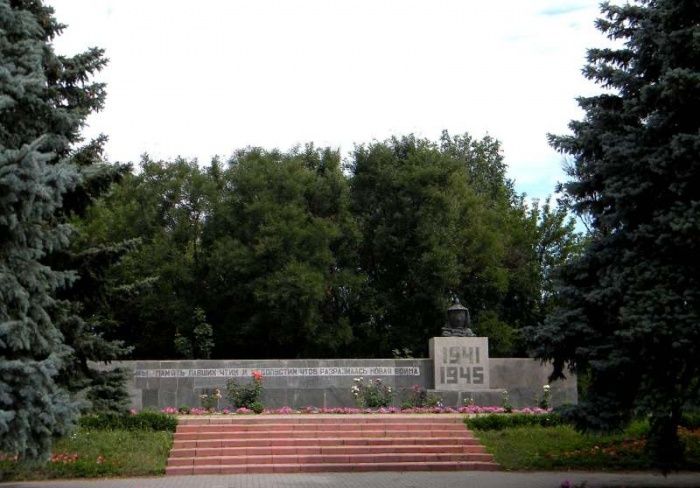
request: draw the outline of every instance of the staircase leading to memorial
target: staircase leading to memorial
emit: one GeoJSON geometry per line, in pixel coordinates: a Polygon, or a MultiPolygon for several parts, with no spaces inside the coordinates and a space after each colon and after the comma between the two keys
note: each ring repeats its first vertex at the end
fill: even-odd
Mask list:
{"type": "Polygon", "coordinates": [[[405,415],[392,415],[276,416],[247,416],[180,418],[166,470],[167,475],[358,471],[496,470],[500,468],[465,426],[461,416],[405,415]]]}

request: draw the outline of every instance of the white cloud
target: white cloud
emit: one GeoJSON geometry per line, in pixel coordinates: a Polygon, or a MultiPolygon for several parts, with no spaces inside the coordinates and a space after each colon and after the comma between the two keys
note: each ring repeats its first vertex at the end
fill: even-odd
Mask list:
{"type": "Polygon", "coordinates": [[[112,160],[135,161],[142,152],[165,158],[181,155],[207,162],[215,154],[229,155],[236,148],[247,145],[285,148],[308,141],[350,150],[353,144],[409,132],[434,138],[444,129],[481,136],[487,132],[503,142],[506,158],[519,189],[534,193],[549,193],[560,174],[560,158],[546,143],[546,132],[564,132],[569,119],[581,117],[573,98],[596,90],[580,73],[586,49],[605,42],[592,25],[598,13],[596,0],[572,2],[502,0],[489,2],[441,1],[324,0],[184,1],[168,0],[52,0],[58,20],[70,26],[54,43],[59,52],[71,54],[93,45],[104,47],[111,62],[100,77],[108,83],[108,100],[104,111],[91,117],[87,135],[103,132],[110,136],[108,154],[112,160]]]}

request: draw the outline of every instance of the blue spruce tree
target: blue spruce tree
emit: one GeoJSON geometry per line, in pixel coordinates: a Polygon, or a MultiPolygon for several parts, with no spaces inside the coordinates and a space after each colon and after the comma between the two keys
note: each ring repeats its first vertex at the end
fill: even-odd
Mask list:
{"type": "Polygon", "coordinates": [[[700,18],[698,0],[641,0],[624,5],[602,4],[603,16],[596,26],[616,43],[614,48],[589,50],[585,75],[608,90],[603,94],[578,99],[586,117],[570,124],[572,134],[550,138],[554,147],[571,156],[570,180],[563,185],[564,195],[575,212],[587,219],[591,230],[590,243],[581,255],[568,261],[559,273],[558,306],[543,326],[533,331],[533,343],[540,358],[554,361],[554,377],[563,375],[567,366],[588,378],[585,395],[574,414],[579,428],[609,431],[624,426],[634,415],[649,418],[648,455],[664,471],[681,465],[684,449],[677,433],[684,409],[698,398],[700,384],[700,228],[700,18]]]}
{"type": "MultiPolygon", "coordinates": [[[[65,163],[48,164],[56,155],[40,150],[51,143],[49,136],[15,150],[0,144],[0,452],[17,454],[23,459],[42,459],[49,455],[52,437],[64,433],[71,425],[77,405],[71,402],[66,392],[57,385],[54,379],[70,352],[52,319],[56,304],[52,296],[56,289],[69,283],[73,277],[71,273],[54,270],[40,262],[46,254],[67,244],[70,231],[69,225],[53,223],[55,211],[62,205],[62,196],[77,185],[80,176],[73,166],[65,163]]],[[[26,84],[26,78],[17,82],[26,84]]]]}
{"type": "Polygon", "coordinates": [[[105,96],[104,85],[89,80],[106,62],[102,51],[94,48],[72,57],[58,56],[53,52],[51,41],[64,27],[53,18],[53,10],[37,0],[0,0],[0,451],[18,455],[25,459],[42,459],[48,457],[52,437],[63,434],[70,428],[78,407],[66,385],[57,381],[61,372],[75,363],[80,349],[65,344],[68,336],[76,346],[85,343],[84,338],[95,337],[95,332],[84,327],[71,332],[69,324],[82,325],[75,312],[81,307],[56,298],[59,291],[68,289],[78,276],[61,264],[60,254],[67,251],[72,230],[67,220],[80,212],[125,169],[105,164],[98,158],[103,136],[79,148],[81,130],[89,113],[102,108],[105,96]]]}

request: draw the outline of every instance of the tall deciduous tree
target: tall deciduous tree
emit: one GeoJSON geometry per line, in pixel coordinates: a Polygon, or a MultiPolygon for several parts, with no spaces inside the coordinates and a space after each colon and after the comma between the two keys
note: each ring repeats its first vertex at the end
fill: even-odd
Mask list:
{"type": "Polygon", "coordinates": [[[617,43],[615,48],[589,50],[585,75],[607,89],[604,94],[578,99],[586,118],[569,124],[573,134],[551,138],[552,145],[572,157],[568,182],[562,186],[574,211],[587,218],[592,230],[591,241],[585,252],[562,268],[558,293],[561,304],[534,338],[539,357],[554,361],[553,377],[563,376],[567,363],[574,371],[591,376],[586,398],[576,409],[581,428],[611,429],[626,423],[634,413],[648,415],[651,423],[648,448],[661,468],[670,468],[683,457],[676,430],[686,401],[697,395],[700,372],[700,265],[700,136],[700,8],[695,0],[644,0],[621,6],[604,4],[596,27],[617,43]]]}
{"type": "Polygon", "coordinates": [[[138,236],[143,243],[106,273],[106,281],[149,282],[151,287],[129,287],[111,309],[121,336],[135,345],[134,357],[224,357],[327,356],[341,353],[352,357],[385,356],[395,349],[423,352],[428,338],[439,333],[451,294],[459,295],[471,308],[478,332],[491,337],[491,352],[502,356],[525,353],[519,332],[523,326],[540,321],[548,296],[549,269],[568,257],[575,237],[562,209],[525,204],[523,196],[516,195],[507,177],[499,143],[490,137],[482,139],[444,134],[438,142],[405,137],[358,147],[349,162],[350,173],[342,172],[337,151],[307,147],[284,152],[249,148],[237,152],[225,170],[216,159],[207,169],[192,161],[142,161],[140,173],[130,175],[89,209],[79,228],[93,247],[138,236]]]}
{"type": "Polygon", "coordinates": [[[515,328],[527,324],[527,310],[537,301],[538,278],[533,245],[535,234],[519,239],[526,223],[526,214],[505,175],[505,167],[498,142],[490,138],[476,140],[467,135],[452,137],[444,133],[439,144],[409,136],[357,147],[352,160],[352,205],[361,230],[360,267],[368,279],[363,302],[364,317],[357,317],[358,327],[373,345],[373,354],[386,354],[394,348],[408,348],[416,352],[425,352],[428,337],[439,335],[450,295],[457,295],[469,305],[478,332],[492,336],[493,351],[508,355],[514,346],[515,328]]]}
{"type": "MultiPolygon", "coordinates": [[[[137,249],[106,270],[106,280],[118,283],[129,283],[129,287],[121,286],[111,305],[111,312],[117,325],[117,336],[126,339],[134,346],[134,356],[152,358],[186,356],[206,357],[212,351],[205,318],[197,308],[203,298],[210,293],[200,278],[202,266],[201,238],[206,219],[216,198],[216,180],[198,166],[197,161],[189,161],[179,158],[171,162],[155,161],[146,155],[142,158],[139,174],[128,174],[113,191],[90,208],[80,223],[81,236],[89,247],[100,247],[125,240],[140,239],[137,249]]],[[[219,168],[214,163],[210,169],[219,168]]]]}
{"type": "Polygon", "coordinates": [[[341,170],[339,153],[329,149],[319,150],[310,145],[287,153],[254,149],[239,151],[231,160],[224,176],[223,193],[205,230],[203,242],[207,250],[207,286],[211,293],[207,303],[215,329],[216,342],[227,345],[224,350],[243,358],[258,355],[289,357],[329,356],[337,354],[353,339],[348,314],[358,281],[351,259],[357,237],[354,222],[349,211],[347,182],[341,170]]]}

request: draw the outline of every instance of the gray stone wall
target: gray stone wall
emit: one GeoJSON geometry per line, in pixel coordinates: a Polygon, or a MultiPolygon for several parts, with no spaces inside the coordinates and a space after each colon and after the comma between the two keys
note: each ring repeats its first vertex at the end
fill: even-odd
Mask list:
{"type": "Polygon", "coordinates": [[[564,380],[560,380],[549,383],[548,378],[552,371],[551,365],[544,365],[538,360],[526,358],[490,358],[491,388],[505,389],[508,391],[511,402],[517,407],[536,405],[536,399],[541,397],[543,385],[550,384],[553,405],[567,404],[575,404],[578,400],[576,375],[570,375],[564,380]]]}
{"type": "MultiPolygon", "coordinates": [[[[271,408],[286,406],[297,408],[308,406],[325,407],[356,406],[350,390],[354,377],[379,378],[395,390],[395,405],[399,407],[412,386],[417,384],[428,390],[435,390],[433,360],[427,359],[351,359],[305,360],[227,360],[129,361],[111,363],[110,367],[125,367],[131,371],[129,389],[133,407],[138,409],[150,407],[160,408],[168,406],[200,406],[199,395],[219,387],[225,397],[225,385],[231,376],[241,382],[249,381],[251,370],[261,370],[265,373],[262,403],[271,408]]],[[[489,364],[490,388],[475,395],[470,391],[436,391],[443,397],[445,405],[458,406],[471,395],[480,405],[499,405],[501,390],[506,388],[515,407],[534,406],[551,369],[532,359],[502,358],[491,358],[489,364]]],[[[553,404],[577,402],[575,377],[552,384],[553,404]]],[[[220,409],[229,406],[224,397],[220,403],[220,409]]]]}
{"type": "Polygon", "coordinates": [[[497,406],[501,405],[503,391],[507,390],[510,403],[516,408],[532,407],[537,406],[538,402],[542,395],[544,385],[550,384],[552,405],[575,404],[578,400],[576,375],[570,375],[566,379],[548,383],[548,377],[552,370],[551,365],[544,365],[538,360],[527,358],[489,358],[490,389],[470,389],[466,388],[459,391],[453,391],[437,389],[433,391],[442,397],[446,405],[462,405],[471,398],[478,405],[497,406]]]}

